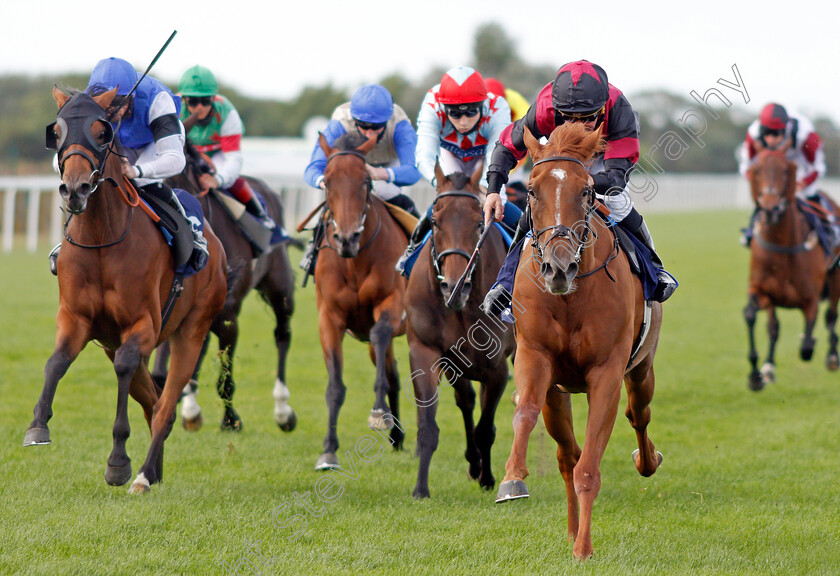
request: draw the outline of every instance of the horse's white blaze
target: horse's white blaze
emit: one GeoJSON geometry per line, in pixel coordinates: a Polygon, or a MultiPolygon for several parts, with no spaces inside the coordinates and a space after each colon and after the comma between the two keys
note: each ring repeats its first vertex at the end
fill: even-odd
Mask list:
{"type": "Polygon", "coordinates": [[[551,174],[557,179],[556,198],[555,204],[557,211],[555,215],[555,224],[560,226],[560,210],[559,210],[562,186],[564,180],[566,176],[566,172],[562,169],[559,168],[551,170],[551,174]]]}
{"type": "Polygon", "coordinates": [[[275,406],[274,413],[275,421],[279,424],[285,424],[293,413],[292,409],[288,404],[290,393],[287,387],[281,380],[277,379],[273,391],[273,396],[275,400],[275,406]]]}
{"type": "Polygon", "coordinates": [[[182,399],[182,403],[181,414],[184,419],[191,420],[196,418],[201,413],[201,409],[197,402],[197,389],[192,384],[192,380],[184,390],[185,394],[182,399]]]}

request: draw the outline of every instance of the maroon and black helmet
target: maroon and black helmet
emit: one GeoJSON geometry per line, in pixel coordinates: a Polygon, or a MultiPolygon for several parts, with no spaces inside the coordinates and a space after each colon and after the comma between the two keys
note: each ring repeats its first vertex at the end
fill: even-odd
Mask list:
{"type": "Polygon", "coordinates": [[[599,66],[584,60],[567,63],[561,68],[552,84],[552,104],[555,110],[566,116],[585,116],[597,113],[604,107],[609,97],[609,85],[606,72],[599,66]]]}

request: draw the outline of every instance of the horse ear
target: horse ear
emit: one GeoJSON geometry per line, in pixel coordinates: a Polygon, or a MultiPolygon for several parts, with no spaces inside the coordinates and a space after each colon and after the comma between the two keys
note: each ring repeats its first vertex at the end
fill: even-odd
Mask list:
{"type": "Polygon", "coordinates": [[[327,141],[323,133],[319,132],[319,144],[322,150],[327,157],[331,156],[335,149],[330,146],[327,141]]]}
{"type": "Polygon", "coordinates": [[[57,85],[54,85],[53,89],[52,94],[57,103],[59,109],[61,109],[66,102],[69,98],[69,96],[59,89],[57,85]]]}
{"type": "Polygon", "coordinates": [[[435,169],[435,179],[437,184],[437,188],[440,189],[442,183],[448,180],[444,174],[442,169],[440,166],[438,157],[436,158],[435,169]]]}
{"type": "Polygon", "coordinates": [[[473,188],[477,190],[479,189],[479,184],[481,180],[483,173],[484,161],[483,157],[477,164],[473,173],[470,179],[470,183],[473,188]]]}
{"type": "Polygon", "coordinates": [[[542,147],[537,139],[531,133],[527,126],[525,126],[524,129],[523,139],[526,146],[533,160],[536,151],[537,153],[542,147]]]}
{"type": "Polygon", "coordinates": [[[106,110],[108,109],[117,93],[117,87],[93,98],[97,103],[101,107],[106,110]]]}
{"type": "Polygon", "coordinates": [[[359,152],[365,154],[371,150],[377,143],[378,136],[375,135],[370,138],[363,144],[355,149],[359,152]]]}

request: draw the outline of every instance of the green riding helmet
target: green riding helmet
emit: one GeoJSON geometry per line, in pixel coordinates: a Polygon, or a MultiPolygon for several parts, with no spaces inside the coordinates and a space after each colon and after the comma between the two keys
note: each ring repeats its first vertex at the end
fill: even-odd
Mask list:
{"type": "Polygon", "coordinates": [[[191,97],[204,97],[213,96],[218,93],[218,83],[212,71],[205,67],[197,65],[187,70],[182,76],[179,85],[179,92],[182,96],[191,97]]]}

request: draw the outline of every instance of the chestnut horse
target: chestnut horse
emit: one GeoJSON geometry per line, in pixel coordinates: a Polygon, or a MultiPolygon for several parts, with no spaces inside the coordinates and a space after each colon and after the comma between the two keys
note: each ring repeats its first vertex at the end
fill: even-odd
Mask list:
{"type": "MultiPolygon", "coordinates": [[[[238,319],[245,298],[253,288],[271,308],[275,319],[274,340],[278,355],[273,395],[275,401],[274,419],[282,431],[293,431],[298,418],[288,403],[290,393],[286,385],[285,370],[291,336],[290,323],[294,307],[294,276],[290,264],[286,245],[275,245],[268,251],[256,257],[251,246],[231,214],[218,195],[224,192],[204,192],[198,181],[202,159],[197,150],[189,144],[185,148],[187,163],[183,173],[167,180],[171,186],[183,189],[198,197],[205,216],[223,245],[231,271],[228,301],[211,326],[210,331],[218,337],[221,365],[216,387],[223,404],[222,429],[238,431],[242,427],[241,418],[233,407],[234,381],[234,360],[239,331],[238,319]]],[[[202,421],[201,411],[195,396],[199,364],[184,398],[181,411],[183,426],[190,430],[199,429],[202,421]]],[[[280,197],[261,180],[244,176],[253,190],[259,192],[266,201],[267,212],[279,226],[283,221],[283,207],[280,197]]],[[[165,373],[165,355],[159,352],[155,359],[154,377],[165,373]]]]}
{"type": "Polygon", "coordinates": [[[390,441],[397,450],[402,446],[403,428],[394,425],[398,419],[399,379],[392,340],[405,333],[404,308],[406,281],[395,269],[395,264],[407,245],[408,236],[392,217],[382,201],[372,195],[372,182],[368,174],[364,156],[376,143],[375,137],[368,140],[355,133],[348,133],[337,140],[334,148],[319,134],[319,143],[328,159],[324,174],[326,189],[327,222],[324,243],[314,273],[319,321],[319,333],[328,375],[326,398],[328,409],[328,423],[323,452],[316,463],[316,469],[329,469],[339,466],[336,454],[338,448],[337,419],[347,391],[342,376],[343,353],[342,345],[345,332],[370,344],[370,356],[376,367],[375,401],[368,420],[369,427],[379,430],[390,430],[390,441]]]}
{"type": "Polygon", "coordinates": [[[121,188],[120,147],[105,113],[117,93],[115,89],[93,98],[81,92],[70,97],[54,87],[53,95],[60,109],[56,123],[48,127],[48,139],[56,144],[62,183],[58,189],[72,217],[67,224],[58,265],[59,300],[56,346],[45,367],[45,385],[34,410],[34,418],[26,435],[25,445],[46,444],[50,442],[47,424],[58,381],[88,342],[98,341],[114,365],[118,383],[117,413],[113,429],[114,443],[105,474],[107,484],[122,485],[131,478],[131,464],[124,445],[130,433],[127,406],[129,393],[142,407],[151,431],[151,442],[146,459],[129,490],[134,493],[148,492],[150,485],[162,479],[163,444],[174,423],[176,403],[195,366],[210,324],[222,308],[226,298],[226,258],[220,242],[209,227],[204,227],[210,255],[205,269],[183,280],[183,286],[166,322],[163,316],[175,278],[173,253],[151,219],[135,208],[139,200],[131,187],[121,188]],[[172,351],[171,369],[159,397],[146,365],[151,353],[163,340],[169,340],[172,351]]]}
{"type": "MultiPolygon", "coordinates": [[[[783,151],[764,150],[759,154],[749,173],[751,192],[758,214],[756,228],[752,242],[747,306],[743,312],[749,331],[749,360],[752,368],[747,382],[752,391],[760,391],[766,383],[775,381],[775,347],[778,339],[779,325],[775,312],[775,307],[801,309],[805,317],[805,331],[800,346],[800,357],[806,361],[812,359],[815,343],[813,334],[821,298],[827,297],[829,304],[825,317],[829,335],[829,349],[825,364],[831,370],[836,370],[840,364],[837,347],[838,339],[835,329],[838,316],[837,308],[840,297],[840,273],[836,267],[828,268],[834,259],[825,254],[796,201],[796,164],[788,160],[783,151]],[[760,372],[757,365],[758,355],[755,345],[754,330],[758,310],[768,310],[769,352],[760,372]]],[[[831,201],[836,214],[838,207],[831,201]]]]}
{"type": "Polygon", "coordinates": [[[558,444],[557,461],[566,487],[569,539],[574,541],[573,556],[582,560],[592,555],[591,526],[593,505],[601,484],[600,464],[614,425],[624,380],[628,398],[626,415],[637,434],[638,448],[632,455],[639,474],[650,477],[657,469],[662,459],[647,434],[654,383],[653,363],[662,317],[661,304],[645,301],[642,285],[617,247],[613,233],[594,212],[598,206],[593,190],[587,187],[588,174],[585,165],[602,145],[600,131],[590,132],[582,124],[566,123],[555,129],[544,147],[525,129],[525,143],[534,163],[529,182],[529,200],[532,217],[532,256],[522,263],[516,273],[513,311],[517,326],[514,380],[520,397],[513,417],[514,439],[497,502],[529,496],[524,480],[528,475],[526,456],[529,437],[541,410],[547,430],[558,444]],[[575,440],[570,393],[586,393],[589,407],[583,450],[575,440]]]}
{"type": "Polygon", "coordinates": [[[414,391],[413,401],[418,407],[417,451],[420,459],[417,482],[413,492],[415,498],[429,497],[428,477],[431,458],[438,445],[439,431],[435,418],[440,394],[438,384],[444,375],[454,389],[456,402],[463,415],[467,445],[465,455],[469,465],[469,476],[477,480],[482,488],[490,490],[496,483],[491,470],[491,450],[495,437],[495,412],[508,380],[507,358],[514,349],[513,329],[479,310],[483,297],[492,286],[506,255],[506,248],[499,230],[491,231],[482,247],[471,278],[467,278],[461,293],[451,310],[445,306],[457,281],[464,272],[484,227],[478,185],[483,169],[479,165],[471,178],[460,172],[445,176],[436,164],[437,194],[433,204],[432,235],[420,254],[409,279],[406,299],[407,333],[414,391]],[[478,425],[474,425],[473,413],[476,396],[471,380],[481,381],[481,415],[478,425]]]}

